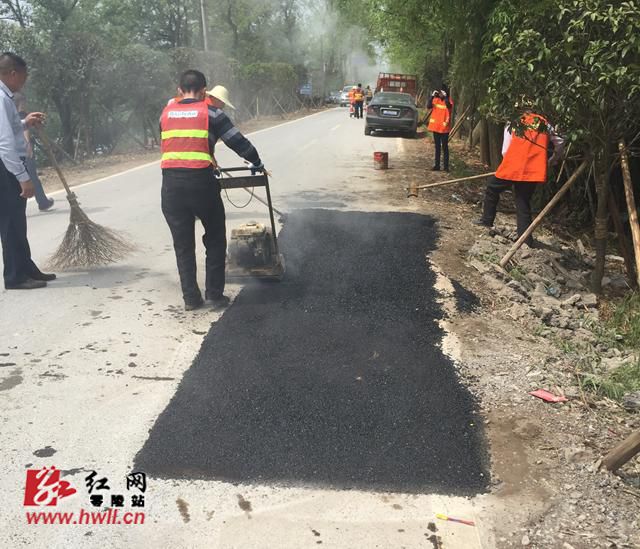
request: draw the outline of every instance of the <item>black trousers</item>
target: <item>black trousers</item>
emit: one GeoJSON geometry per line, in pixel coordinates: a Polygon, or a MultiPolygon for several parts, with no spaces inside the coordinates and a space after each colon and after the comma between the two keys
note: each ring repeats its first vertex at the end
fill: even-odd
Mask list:
{"type": "MultiPolygon", "coordinates": [[[[497,178],[493,175],[487,185],[484,202],[482,221],[487,224],[493,224],[495,219],[500,195],[503,191],[513,188],[515,196],[518,235],[522,235],[531,223],[531,199],[537,187],[537,183],[511,181],[497,178]]],[[[531,236],[526,242],[528,245],[534,241],[531,236]]]]}
{"type": "Polygon", "coordinates": [[[5,287],[16,285],[26,281],[32,275],[39,274],[39,270],[32,260],[30,248],[27,236],[26,200],[20,196],[21,188],[15,176],[5,168],[4,164],[0,161],[0,239],[2,244],[3,266],[3,274],[5,287]]]}
{"type": "Polygon", "coordinates": [[[443,152],[444,169],[447,170],[449,169],[449,149],[448,145],[449,133],[443,133],[433,132],[434,139],[435,145],[435,162],[434,167],[439,169],[441,165],[440,163],[441,151],[443,152]]]}
{"type": "Polygon", "coordinates": [[[363,101],[356,101],[355,104],[355,114],[356,118],[363,118],[363,101]]]}
{"type": "Polygon", "coordinates": [[[220,193],[220,186],[211,169],[199,170],[183,170],[163,170],[163,179],[161,195],[162,211],[171,231],[183,296],[185,302],[197,302],[202,298],[197,282],[197,273],[195,247],[195,224],[196,218],[200,219],[205,231],[203,238],[206,254],[205,298],[212,299],[220,297],[223,293],[225,285],[226,234],[224,207],[220,193]]]}

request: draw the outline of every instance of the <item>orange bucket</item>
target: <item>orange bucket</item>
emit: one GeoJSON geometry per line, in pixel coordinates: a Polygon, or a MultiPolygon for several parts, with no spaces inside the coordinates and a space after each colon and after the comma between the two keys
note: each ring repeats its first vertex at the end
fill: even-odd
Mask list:
{"type": "Polygon", "coordinates": [[[374,152],[373,156],[374,162],[374,169],[381,170],[388,169],[388,152],[374,152]]]}

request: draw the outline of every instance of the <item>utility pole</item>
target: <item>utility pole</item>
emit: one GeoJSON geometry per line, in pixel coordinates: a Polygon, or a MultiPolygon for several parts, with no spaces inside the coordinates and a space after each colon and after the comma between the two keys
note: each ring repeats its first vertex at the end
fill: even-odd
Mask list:
{"type": "Polygon", "coordinates": [[[207,22],[205,8],[205,0],[200,0],[200,7],[202,24],[203,44],[203,48],[206,53],[208,49],[207,26],[207,22]]]}

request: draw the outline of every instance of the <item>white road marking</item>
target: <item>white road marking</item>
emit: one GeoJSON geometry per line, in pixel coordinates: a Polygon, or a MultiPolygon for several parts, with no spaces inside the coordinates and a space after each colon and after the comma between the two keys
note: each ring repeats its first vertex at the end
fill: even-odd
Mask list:
{"type": "Polygon", "coordinates": [[[334,131],[341,127],[341,124],[339,124],[337,125],[330,129],[332,130],[329,131],[334,131]]]}

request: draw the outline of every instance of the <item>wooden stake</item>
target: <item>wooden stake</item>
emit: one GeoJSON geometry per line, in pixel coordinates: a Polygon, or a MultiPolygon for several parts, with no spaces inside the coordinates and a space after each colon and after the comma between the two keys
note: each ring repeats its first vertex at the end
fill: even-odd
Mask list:
{"type": "Polygon", "coordinates": [[[628,241],[624,232],[624,227],[620,215],[618,205],[612,190],[610,186],[609,191],[609,212],[613,222],[618,237],[618,241],[621,253],[624,259],[625,268],[631,288],[636,286],[636,278],[634,270],[633,255],[630,250],[628,241]]]}
{"type": "Polygon", "coordinates": [[[628,158],[625,142],[622,138],[618,144],[620,155],[622,172],[624,184],[625,194],[632,236],[635,259],[636,267],[636,282],[640,284],[640,227],[633,190],[628,158]]]}
{"type": "Polygon", "coordinates": [[[605,456],[602,462],[603,467],[610,471],[615,471],[630,460],[637,454],[640,453],[640,431],[637,431],[628,437],[605,456]]]}
{"type": "Polygon", "coordinates": [[[590,163],[590,159],[585,159],[576,170],[544,208],[532,222],[526,230],[518,239],[510,249],[500,261],[499,265],[504,268],[516,252],[528,238],[546,215],[559,201],[575,182],[590,163]]]}
{"type": "Polygon", "coordinates": [[[456,183],[480,179],[488,177],[495,175],[495,172],[488,173],[472,176],[439,182],[415,187],[410,187],[416,190],[420,190],[430,188],[456,183]]]}

